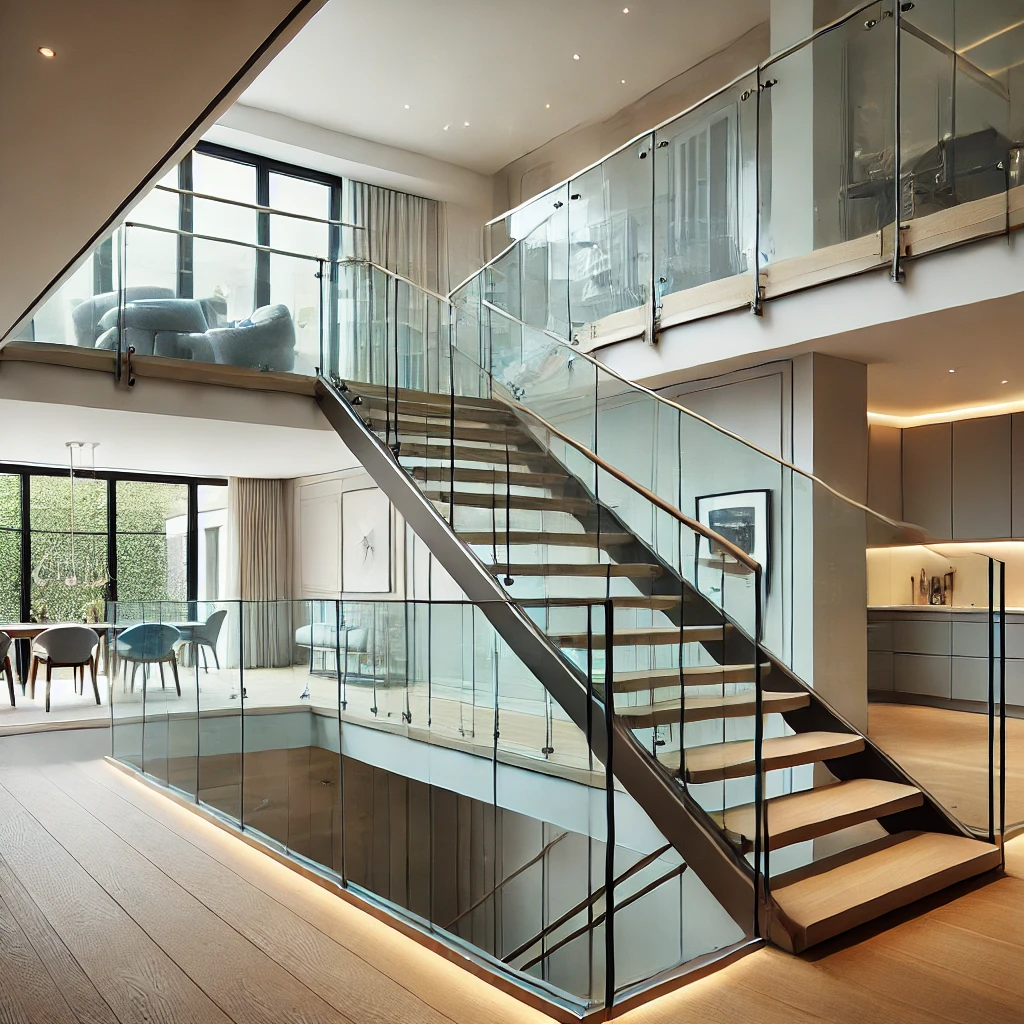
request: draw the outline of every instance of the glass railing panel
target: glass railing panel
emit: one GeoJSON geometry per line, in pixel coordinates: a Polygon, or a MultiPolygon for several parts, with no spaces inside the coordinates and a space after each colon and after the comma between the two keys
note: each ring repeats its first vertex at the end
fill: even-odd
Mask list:
{"type": "Polygon", "coordinates": [[[656,290],[663,327],[695,316],[743,305],[753,299],[757,190],[756,172],[757,138],[757,77],[755,72],[658,130],[655,137],[654,256],[656,290]]]}
{"type": "Polygon", "coordinates": [[[1007,229],[1005,201],[983,202],[1023,183],[1019,158],[1020,126],[1012,124],[1013,93],[1021,88],[1009,70],[1016,63],[1014,29],[1005,11],[990,4],[972,4],[957,0],[943,0],[910,8],[901,17],[901,125],[902,221],[909,226],[906,240],[911,256],[1007,229]],[[951,214],[955,207],[974,203],[971,213],[951,214]]]}
{"type": "Polygon", "coordinates": [[[760,190],[759,266],[766,278],[765,293],[768,297],[884,264],[892,251],[891,225],[894,219],[893,145],[894,139],[894,20],[889,0],[857,12],[802,47],[763,66],[760,72],[759,126],[760,190]]]}
{"type": "Polygon", "coordinates": [[[197,680],[199,720],[198,797],[200,802],[237,822],[241,822],[242,766],[242,697],[244,669],[239,660],[241,619],[240,603],[236,601],[200,601],[189,605],[188,624],[183,629],[183,643],[179,649],[180,660],[197,680]]]}
{"type": "Polygon", "coordinates": [[[571,338],[587,348],[600,340],[618,340],[642,336],[649,322],[653,267],[652,247],[654,176],[654,136],[649,134],[569,182],[569,236],[567,273],[571,338]]]}

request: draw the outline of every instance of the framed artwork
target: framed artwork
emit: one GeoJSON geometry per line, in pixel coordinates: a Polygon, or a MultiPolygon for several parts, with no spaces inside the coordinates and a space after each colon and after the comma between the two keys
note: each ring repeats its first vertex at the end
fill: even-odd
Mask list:
{"type": "Polygon", "coordinates": [[[342,591],[355,594],[388,593],[392,588],[391,556],[392,542],[390,501],[381,489],[373,488],[344,491],[341,497],[342,575],[342,591]]]}
{"type": "MultiPolygon", "coordinates": [[[[752,557],[761,565],[764,590],[767,594],[771,573],[771,490],[759,489],[700,496],[696,497],[696,512],[698,521],[734,544],[752,557]]],[[[698,536],[697,551],[698,574],[700,566],[713,566],[720,571],[739,573],[745,571],[733,556],[704,536],[698,536]]]]}

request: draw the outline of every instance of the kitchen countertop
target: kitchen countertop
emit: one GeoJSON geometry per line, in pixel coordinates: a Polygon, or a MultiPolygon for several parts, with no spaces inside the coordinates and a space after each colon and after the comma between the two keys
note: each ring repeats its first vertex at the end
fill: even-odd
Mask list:
{"type": "MultiPolygon", "coordinates": [[[[921,605],[868,605],[868,612],[886,611],[893,612],[914,612],[935,613],[939,612],[956,613],[972,613],[987,614],[988,609],[980,606],[956,606],[919,604],[921,605]]],[[[1009,614],[1024,614],[1024,608],[1008,607],[1004,610],[1009,614]]]]}

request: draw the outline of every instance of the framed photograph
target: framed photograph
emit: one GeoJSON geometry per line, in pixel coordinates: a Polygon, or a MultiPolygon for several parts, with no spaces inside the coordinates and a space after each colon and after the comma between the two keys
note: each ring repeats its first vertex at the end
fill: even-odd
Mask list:
{"type": "MultiPolygon", "coordinates": [[[[759,489],[698,496],[696,500],[697,520],[734,544],[755,559],[762,567],[763,586],[767,593],[771,576],[771,490],[759,489]]],[[[699,535],[697,555],[698,571],[700,566],[715,566],[719,571],[732,572],[745,571],[728,552],[705,537],[699,535]]]]}

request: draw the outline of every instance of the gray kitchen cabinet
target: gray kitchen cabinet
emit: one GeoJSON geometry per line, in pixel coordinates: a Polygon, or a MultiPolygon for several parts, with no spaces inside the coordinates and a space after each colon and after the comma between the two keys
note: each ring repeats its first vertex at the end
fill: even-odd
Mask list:
{"type": "Polygon", "coordinates": [[[952,431],[950,422],[903,429],[903,517],[905,521],[922,527],[931,538],[949,540],[952,536],[952,431]]]}
{"type": "Polygon", "coordinates": [[[902,429],[872,423],[869,427],[868,467],[868,507],[881,514],[899,520],[903,520],[902,479],[902,429]]]}
{"type": "Polygon", "coordinates": [[[952,425],[952,538],[965,540],[1005,538],[1011,536],[1011,498],[1010,469],[1011,424],[1008,415],[956,421],[952,425]]]}
{"type": "Polygon", "coordinates": [[[1024,538],[1024,413],[1016,413],[1011,416],[1011,502],[1012,508],[1011,535],[1015,538],[1024,538]]]}

